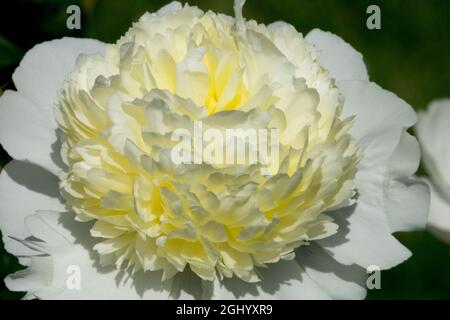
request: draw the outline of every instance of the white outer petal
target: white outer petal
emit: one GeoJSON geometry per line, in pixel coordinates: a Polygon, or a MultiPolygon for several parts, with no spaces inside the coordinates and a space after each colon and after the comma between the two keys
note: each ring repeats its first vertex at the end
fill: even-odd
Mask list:
{"type": "Polygon", "coordinates": [[[428,179],[423,179],[430,186],[431,199],[430,212],[428,222],[428,226],[431,231],[438,237],[442,240],[450,244],[450,202],[445,199],[435,187],[428,179]]]}
{"type": "Polygon", "coordinates": [[[20,94],[14,91],[7,90],[0,99],[0,142],[5,150],[15,159],[30,161],[43,167],[56,174],[59,170],[57,165],[54,160],[58,156],[56,152],[58,152],[54,146],[57,142],[56,125],[51,117],[50,113],[43,112],[38,106],[20,94]]]}
{"type": "Polygon", "coordinates": [[[236,278],[226,279],[222,282],[217,279],[213,282],[209,282],[203,281],[203,294],[202,298],[223,299],[229,300],[234,299],[257,299],[268,300],[277,299],[296,300],[331,299],[295,260],[291,261],[280,261],[274,264],[269,265],[267,269],[261,267],[258,271],[261,277],[262,281],[256,284],[246,283],[241,280],[236,278]]]}
{"type": "Polygon", "coordinates": [[[373,84],[369,84],[367,72],[362,55],[339,37],[330,33],[315,29],[308,34],[305,39],[316,46],[321,52],[320,61],[329,71],[332,77],[338,80],[338,87],[351,92],[344,92],[347,101],[344,107],[344,116],[356,115],[355,125],[350,131],[363,144],[367,144],[366,155],[362,161],[361,168],[370,172],[372,167],[387,167],[385,182],[382,184],[385,188],[386,211],[392,231],[410,231],[424,227],[429,199],[427,187],[423,183],[409,178],[417,171],[420,160],[420,155],[415,138],[406,133],[405,129],[413,125],[416,121],[416,117],[411,107],[394,95],[373,84]],[[356,102],[352,101],[358,96],[364,98],[356,102]],[[360,82],[353,82],[356,80],[363,80],[360,82]],[[371,141],[372,136],[377,138],[371,141]],[[372,163],[368,161],[375,161],[378,163],[372,163]],[[398,139],[400,133],[402,138],[398,139]]]}
{"type": "Polygon", "coordinates": [[[357,265],[343,265],[336,261],[331,255],[314,242],[307,246],[302,246],[296,250],[296,259],[309,276],[317,283],[317,285],[333,299],[360,300],[366,296],[366,287],[367,274],[366,270],[357,265]]]}
{"type": "MultiPolygon", "coordinates": [[[[26,224],[30,234],[42,241],[34,243],[45,256],[32,257],[30,268],[8,276],[5,280],[7,287],[14,291],[28,291],[27,296],[45,299],[131,299],[166,299],[171,298],[172,282],[161,283],[161,274],[157,272],[141,273],[136,273],[133,279],[127,278],[127,273],[122,273],[113,268],[99,267],[97,254],[92,250],[96,240],[89,235],[89,224],[75,221],[71,214],[60,214],[56,212],[40,212],[35,215],[27,217],[26,224]],[[74,265],[80,267],[81,285],[80,289],[68,289],[67,282],[70,275],[67,268],[74,265]]],[[[183,298],[192,298],[188,290],[183,290],[178,297],[183,298]]]]}
{"type": "Polygon", "coordinates": [[[23,239],[31,235],[25,227],[25,218],[30,215],[34,214],[36,210],[53,210],[64,211],[64,205],[59,201],[58,181],[57,177],[33,164],[13,160],[5,166],[0,174],[0,225],[6,250],[10,253],[20,257],[35,254],[37,253],[12,238],[23,239]]]}
{"type": "Polygon", "coordinates": [[[70,38],[66,37],[61,39],[44,42],[35,46],[26,53],[19,66],[15,71],[13,75],[13,80],[18,92],[36,104],[44,110],[52,112],[56,101],[57,95],[62,86],[63,82],[67,79],[70,73],[74,68],[77,57],[82,53],[86,54],[105,53],[105,44],[93,39],[86,39],[70,38]]]}
{"type": "Polygon", "coordinates": [[[386,209],[392,232],[403,231],[412,231],[425,228],[426,223],[429,210],[430,200],[429,189],[427,185],[413,176],[419,167],[420,159],[420,151],[418,143],[416,139],[404,130],[397,147],[389,160],[388,171],[385,181],[385,187],[386,209]]]}
{"type": "Polygon", "coordinates": [[[355,122],[351,132],[363,150],[356,178],[358,198],[354,208],[348,208],[339,212],[330,214],[345,232],[333,237],[319,241],[324,248],[331,251],[334,257],[341,263],[349,265],[355,263],[365,268],[371,265],[376,265],[383,269],[388,269],[402,262],[410,256],[410,252],[390,234],[394,231],[412,228],[411,221],[416,221],[414,228],[422,227],[427,215],[427,210],[414,208],[415,203],[428,203],[428,194],[419,192],[402,192],[403,202],[401,213],[398,207],[392,206],[392,201],[387,195],[395,194],[404,174],[408,174],[413,165],[398,168],[396,161],[392,164],[392,159],[404,153],[396,151],[399,146],[408,150],[405,154],[417,153],[409,137],[404,135],[405,130],[414,124],[416,117],[414,112],[410,106],[393,94],[384,90],[375,84],[364,81],[344,81],[337,84],[346,99],[344,107],[344,116],[356,115],[355,122]],[[399,214],[403,216],[407,214],[414,215],[408,219],[402,219],[399,214]],[[402,137],[407,140],[406,144],[400,144],[402,137]]]}
{"type": "Polygon", "coordinates": [[[423,155],[423,163],[433,183],[440,191],[445,198],[450,202],[450,144],[449,140],[450,134],[450,99],[443,99],[431,102],[426,112],[419,113],[419,119],[416,127],[416,131],[421,147],[423,155]]]}
{"type": "Polygon", "coordinates": [[[82,53],[92,54],[98,52],[104,52],[105,45],[95,40],[87,39],[63,38],[64,39],[50,41],[39,44],[27,52],[13,75],[13,80],[18,92],[8,91],[0,98],[0,142],[9,154],[17,160],[27,160],[44,167],[54,173],[59,172],[58,154],[59,150],[55,150],[53,145],[57,143],[56,131],[57,127],[53,112],[59,90],[73,68],[78,55],[82,53]]]}
{"type": "Polygon", "coordinates": [[[411,255],[410,251],[391,235],[391,232],[387,219],[379,205],[370,204],[370,200],[365,200],[360,198],[354,207],[339,210],[330,214],[333,218],[335,223],[339,225],[339,232],[335,235],[316,242],[321,246],[335,259],[340,263],[346,265],[351,265],[356,264],[364,268],[375,265],[382,269],[388,269],[399,264],[409,258],[411,255]]]}
{"type": "Polygon", "coordinates": [[[385,210],[392,231],[409,231],[424,228],[427,217],[429,201],[429,192],[423,183],[412,178],[419,165],[420,159],[420,152],[416,139],[405,131],[416,123],[417,117],[413,109],[404,101],[392,93],[383,89],[376,84],[360,81],[346,81],[337,83],[346,100],[343,112],[344,116],[356,115],[355,122],[350,131],[362,148],[363,155],[360,163],[356,183],[361,196],[372,195],[372,190],[364,188],[374,185],[384,192],[384,197],[380,194],[377,205],[384,204],[385,210]]]}
{"type": "Polygon", "coordinates": [[[306,35],[305,40],[315,46],[319,51],[319,58],[320,62],[330,73],[332,77],[339,81],[346,80],[369,80],[367,70],[363,60],[363,56],[341,38],[340,37],[329,32],[325,32],[318,29],[314,29],[306,35]]]}

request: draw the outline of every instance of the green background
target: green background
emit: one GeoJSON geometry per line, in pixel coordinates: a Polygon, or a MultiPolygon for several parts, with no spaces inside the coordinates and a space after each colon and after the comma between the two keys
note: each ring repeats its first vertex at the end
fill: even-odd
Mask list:
{"type": "MultiPolygon", "coordinates": [[[[338,34],[363,54],[372,80],[401,97],[416,109],[424,109],[431,100],[450,96],[450,0],[389,0],[383,1],[369,0],[247,0],[244,10],[244,16],[266,24],[280,19],[292,24],[300,31],[305,34],[315,27],[338,34]],[[366,8],[372,4],[376,4],[381,8],[382,30],[367,30],[366,25],[366,8]]],[[[25,52],[39,42],[65,36],[88,37],[107,42],[115,42],[144,11],[155,11],[169,1],[151,0],[85,0],[81,1],[65,0],[3,1],[0,6],[0,90],[15,89],[10,77],[25,52]],[[82,9],[82,30],[67,30],[66,25],[66,7],[77,3],[82,9]]],[[[415,232],[396,234],[400,241],[413,252],[413,257],[396,268],[381,272],[381,290],[370,290],[367,299],[450,299],[450,247],[440,242],[428,232],[415,232]]],[[[232,14],[232,0],[189,1],[203,9],[232,14]]],[[[20,268],[16,259],[4,251],[0,243],[0,279],[20,268]]],[[[2,282],[0,288],[0,299],[19,299],[23,294],[9,292],[2,282]]],[[[4,165],[10,158],[0,146],[0,165],[4,165]]]]}

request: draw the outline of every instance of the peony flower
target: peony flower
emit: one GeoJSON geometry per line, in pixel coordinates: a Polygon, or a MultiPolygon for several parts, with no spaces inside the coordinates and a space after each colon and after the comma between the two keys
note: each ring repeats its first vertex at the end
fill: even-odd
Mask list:
{"type": "Polygon", "coordinates": [[[427,111],[419,113],[418,122],[415,128],[418,139],[422,150],[424,167],[429,176],[423,180],[430,186],[431,197],[430,212],[428,222],[429,229],[437,236],[446,242],[450,242],[450,144],[448,140],[449,135],[450,113],[450,100],[446,99],[432,101],[428,107],[427,111]]]}
{"type": "Polygon", "coordinates": [[[428,187],[412,178],[420,160],[417,141],[405,131],[416,122],[416,114],[408,104],[370,81],[361,55],[339,37],[315,29],[304,38],[290,25],[279,21],[268,26],[242,18],[243,0],[235,1],[235,18],[174,2],[155,13],[145,13],[116,44],[104,44],[94,40],[63,38],[38,45],[27,53],[13,76],[17,91],[6,91],[0,102],[0,141],[14,159],[0,175],[1,216],[0,223],[6,248],[27,268],[5,278],[9,290],[28,292],[26,298],[57,299],[121,299],[212,298],[359,299],[365,297],[368,266],[390,269],[412,255],[391,233],[424,227],[428,208],[428,187]],[[278,144],[270,139],[270,149],[278,148],[278,161],[263,169],[263,163],[219,163],[212,161],[177,163],[172,157],[175,146],[173,135],[180,128],[192,134],[198,125],[221,132],[230,129],[271,129],[279,131],[278,144]],[[78,286],[71,282],[78,275],[78,286]]]}

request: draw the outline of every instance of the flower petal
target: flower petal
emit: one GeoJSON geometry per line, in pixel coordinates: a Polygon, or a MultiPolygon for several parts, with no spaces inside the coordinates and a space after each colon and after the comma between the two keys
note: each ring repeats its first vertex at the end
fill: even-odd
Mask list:
{"type": "Polygon", "coordinates": [[[350,131],[362,148],[362,156],[356,181],[360,195],[371,195],[379,201],[378,205],[383,202],[392,231],[408,231],[423,228],[428,211],[429,195],[426,187],[421,182],[410,179],[419,166],[420,154],[416,139],[405,132],[416,122],[417,117],[414,111],[409,105],[394,94],[383,89],[376,84],[362,81],[341,81],[338,85],[346,100],[343,112],[344,116],[356,116],[354,124],[350,131]],[[384,195],[375,195],[374,190],[384,191],[384,195]]]}
{"type": "MultiPolygon", "coordinates": [[[[409,172],[413,165],[406,166],[404,170],[399,170],[394,163],[390,162],[398,147],[406,129],[414,124],[416,117],[411,107],[393,94],[384,90],[373,83],[362,81],[344,81],[337,84],[346,98],[343,112],[345,116],[355,115],[355,122],[351,132],[362,148],[362,158],[360,162],[356,179],[358,194],[357,202],[353,208],[349,208],[330,214],[344,232],[335,236],[319,241],[324,248],[330,250],[338,261],[344,264],[356,263],[365,268],[371,265],[376,265],[383,269],[392,267],[407,259],[411,253],[397,241],[391,234],[394,230],[405,230],[411,227],[410,221],[424,221],[428,212],[421,205],[421,210],[412,207],[418,201],[422,203],[427,203],[428,197],[427,193],[413,192],[403,192],[403,211],[399,212],[386,194],[394,194],[397,190],[399,179],[392,183],[392,179],[409,172]],[[404,215],[406,211],[415,216],[412,220],[398,218],[397,215],[404,215]],[[406,221],[406,225],[401,225],[402,221],[406,221]]],[[[394,156],[394,160],[404,152],[400,152],[394,156]]],[[[403,138],[410,142],[412,138],[403,138]]],[[[413,227],[418,227],[420,223],[416,223],[413,227]]]]}
{"type": "Polygon", "coordinates": [[[355,265],[348,266],[339,263],[327,252],[317,244],[312,243],[308,246],[303,246],[297,249],[296,255],[296,259],[306,272],[317,284],[323,290],[333,299],[364,299],[366,292],[365,286],[368,272],[359,266],[355,265]]]}
{"type": "Polygon", "coordinates": [[[379,205],[377,206],[370,203],[372,201],[360,197],[357,204],[353,207],[342,209],[329,214],[339,226],[339,232],[335,235],[316,242],[327,251],[341,264],[350,265],[356,264],[364,268],[375,265],[382,269],[388,269],[399,264],[409,258],[411,254],[408,249],[392,236],[387,219],[379,205]]]}
{"type": "Polygon", "coordinates": [[[85,39],[65,38],[42,43],[29,50],[12,76],[17,92],[7,91],[0,99],[0,142],[13,158],[20,160],[28,160],[42,166],[55,173],[60,172],[59,154],[55,154],[54,146],[57,142],[56,130],[57,126],[54,118],[53,111],[58,93],[64,81],[72,70],[78,55],[82,53],[92,53],[104,51],[105,45],[95,40],[85,39]]]}
{"type": "Polygon", "coordinates": [[[427,112],[423,112],[419,114],[419,120],[416,126],[416,132],[421,146],[423,157],[423,162],[427,172],[431,178],[432,181],[446,199],[450,202],[450,144],[447,139],[450,135],[450,99],[444,99],[431,102],[427,112]]]}
{"type": "Polygon", "coordinates": [[[54,160],[58,157],[55,146],[57,143],[56,128],[53,119],[40,110],[37,106],[18,93],[13,91],[7,90],[0,99],[0,143],[14,159],[21,160],[27,160],[39,165],[56,174],[60,170],[54,160]]]}
{"type": "Polygon", "coordinates": [[[54,40],[38,44],[26,53],[19,66],[15,71],[13,75],[13,81],[19,93],[30,100],[44,110],[52,112],[58,93],[61,88],[63,83],[74,68],[77,57],[81,54],[105,53],[105,44],[96,40],[71,38],[66,37],[58,40],[54,40]]]}
{"type": "Polygon", "coordinates": [[[267,268],[261,268],[259,272],[262,282],[254,284],[248,283],[236,278],[225,279],[221,282],[217,279],[213,282],[203,282],[203,298],[222,299],[294,299],[302,300],[321,299],[331,299],[305,271],[294,259],[290,261],[280,261],[274,264],[270,264],[267,268]]]}
{"type": "Polygon", "coordinates": [[[442,240],[446,242],[450,243],[450,204],[440,193],[436,188],[428,179],[424,179],[430,188],[431,200],[430,208],[430,212],[428,220],[428,225],[431,231],[438,237],[442,240]]]}
{"type": "Polygon", "coordinates": [[[41,249],[41,255],[32,257],[30,267],[9,276],[4,281],[10,290],[28,291],[27,297],[45,299],[146,299],[193,298],[192,288],[188,288],[183,279],[175,279],[171,281],[161,282],[161,272],[137,272],[130,278],[127,270],[120,271],[112,267],[102,267],[98,260],[98,256],[92,248],[97,240],[89,235],[90,224],[75,221],[73,215],[54,212],[40,212],[26,218],[26,224],[29,232],[40,241],[30,240],[26,241],[41,249]],[[75,275],[74,269],[80,277],[80,287],[70,287],[71,277],[75,275]],[[173,297],[174,289],[177,295],[173,297]]]}
{"type": "Polygon", "coordinates": [[[368,74],[363,60],[363,56],[341,38],[334,34],[317,29],[313,29],[305,38],[305,40],[314,45],[320,52],[320,62],[330,73],[332,77],[339,81],[346,80],[368,80],[368,74]]]}
{"type": "Polygon", "coordinates": [[[386,207],[389,221],[393,232],[402,231],[412,231],[422,229],[426,225],[427,215],[429,208],[430,199],[428,186],[423,182],[415,178],[411,178],[418,169],[420,161],[420,152],[417,140],[407,132],[403,132],[399,144],[395,150],[389,162],[388,175],[385,189],[386,207]]]}
{"type": "Polygon", "coordinates": [[[19,161],[13,160],[3,168],[0,177],[0,226],[3,236],[3,241],[8,252],[17,256],[24,256],[36,253],[15,239],[26,239],[30,234],[25,227],[25,217],[34,214],[36,210],[42,209],[51,210],[64,210],[64,206],[59,200],[58,181],[57,177],[43,169],[35,165],[19,161]]]}

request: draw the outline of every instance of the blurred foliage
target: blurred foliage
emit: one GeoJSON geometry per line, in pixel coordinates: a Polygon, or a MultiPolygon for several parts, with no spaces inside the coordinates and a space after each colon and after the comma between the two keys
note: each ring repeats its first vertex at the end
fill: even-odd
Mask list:
{"type": "MultiPolygon", "coordinates": [[[[450,29],[450,1],[445,0],[271,0],[247,0],[243,16],[265,23],[282,20],[292,24],[305,34],[314,28],[319,28],[339,35],[363,54],[372,80],[403,98],[417,110],[425,108],[429,101],[450,95],[450,40],[448,36],[450,29]],[[379,4],[382,14],[382,30],[368,30],[366,26],[366,9],[371,4],[379,4]]],[[[40,42],[66,36],[95,38],[107,42],[114,42],[146,11],[155,11],[168,2],[164,0],[15,0],[2,3],[0,15],[0,88],[15,89],[10,77],[25,52],[40,42]],[[66,7],[77,3],[82,9],[82,30],[68,30],[66,26],[66,7]]],[[[413,257],[396,268],[382,272],[382,289],[369,291],[368,299],[386,299],[390,298],[409,299],[423,298],[432,299],[450,299],[450,247],[440,242],[427,232],[397,234],[400,241],[413,252],[413,257]]],[[[232,0],[191,0],[189,4],[194,4],[205,10],[211,10],[233,15],[232,0]]],[[[17,259],[0,249],[0,273],[2,278],[20,268],[17,259]]],[[[0,290],[0,299],[19,299],[20,294],[9,292],[2,283],[0,290]]],[[[0,166],[10,159],[4,150],[0,148],[0,166]]]]}
{"type": "MultiPolygon", "coordinates": [[[[20,60],[20,58],[22,54],[21,50],[13,43],[0,35],[0,69],[8,66],[13,64],[17,64],[20,60]]],[[[2,92],[0,87],[0,89],[0,96],[2,92]]]]}

